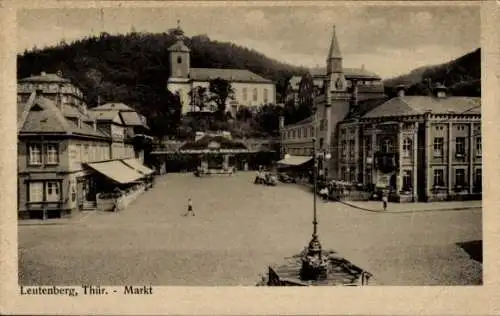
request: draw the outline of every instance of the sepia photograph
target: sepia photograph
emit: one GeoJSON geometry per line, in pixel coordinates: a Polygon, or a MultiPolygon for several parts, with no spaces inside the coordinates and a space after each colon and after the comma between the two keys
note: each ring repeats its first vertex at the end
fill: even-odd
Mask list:
{"type": "Polygon", "coordinates": [[[240,7],[82,8],[20,9],[17,13],[17,132],[18,278],[25,294],[37,293],[39,286],[49,286],[46,291],[66,291],[54,286],[81,286],[80,295],[102,295],[102,285],[125,285],[124,294],[149,294],[154,286],[260,286],[483,285],[482,246],[481,25],[479,6],[275,6],[240,7]]]}

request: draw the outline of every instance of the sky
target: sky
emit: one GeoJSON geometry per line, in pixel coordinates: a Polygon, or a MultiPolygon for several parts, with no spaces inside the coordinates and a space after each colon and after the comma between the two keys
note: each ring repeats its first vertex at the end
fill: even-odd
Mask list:
{"type": "Polygon", "coordinates": [[[480,17],[479,6],[419,6],[413,5],[395,6],[328,5],[291,6],[287,4],[269,6],[259,5],[196,5],[185,4],[164,6],[152,8],[104,8],[101,15],[99,9],[72,8],[58,9],[21,9],[17,13],[18,33],[18,52],[54,45],[63,40],[69,43],[74,40],[104,32],[112,34],[127,33],[134,29],[138,32],[165,32],[176,25],[178,19],[187,36],[206,34],[210,39],[230,42],[253,49],[271,58],[294,65],[310,67],[325,66],[333,25],[335,25],[343,60],[344,67],[363,67],[386,78],[406,73],[418,67],[446,62],[480,47],[480,17]]]}

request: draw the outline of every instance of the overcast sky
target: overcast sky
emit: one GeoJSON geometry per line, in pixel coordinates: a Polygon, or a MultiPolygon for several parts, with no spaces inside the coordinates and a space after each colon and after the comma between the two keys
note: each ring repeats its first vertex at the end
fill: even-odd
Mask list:
{"type": "Polygon", "coordinates": [[[480,16],[478,6],[358,6],[266,6],[224,7],[218,3],[218,7],[182,6],[165,6],[158,8],[104,8],[102,18],[99,9],[34,9],[18,11],[18,52],[35,47],[41,48],[58,43],[63,39],[67,42],[104,31],[112,34],[129,32],[133,28],[139,32],[164,32],[175,26],[178,18],[187,36],[206,34],[213,40],[228,41],[254,49],[272,58],[292,64],[313,67],[317,65],[324,67],[333,25],[335,24],[345,67],[360,67],[363,63],[366,68],[377,73],[385,78],[404,73],[421,66],[445,62],[478,48],[480,44],[480,16]]]}

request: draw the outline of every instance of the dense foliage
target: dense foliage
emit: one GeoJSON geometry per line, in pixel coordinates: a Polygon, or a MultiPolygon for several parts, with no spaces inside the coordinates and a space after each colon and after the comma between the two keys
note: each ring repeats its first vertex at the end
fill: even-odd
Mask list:
{"type": "Polygon", "coordinates": [[[448,87],[450,94],[458,96],[481,96],[481,53],[480,48],[476,50],[449,62],[435,66],[429,66],[418,68],[405,75],[400,76],[383,81],[386,87],[386,93],[391,96],[395,91],[396,86],[402,84],[408,87],[407,93],[413,95],[425,95],[429,93],[431,88],[434,83],[441,83],[448,87]]]}
{"type": "MultiPolygon", "coordinates": [[[[96,106],[99,95],[101,102],[123,102],[133,107],[147,117],[155,134],[159,136],[175,134],[180,120],[177,96],[170,94],[166,89],[166,84],[169,73],[169,60],[168,47],[176,41],[172,31],[160,34],[139,33],[133,32],[126,35],[110,35],[104,32],[98,37],[89,37],[69,44],[62,42],[57,46],[40,49],[35,48],[18,56],[17,71],[18,79],[38,74],[43,71],[53,73],[60,71],[84,92],[86,100],[90,107],[96,106]]],[[[286,88],[286,83],[292,75],[305,73],[305,69],[285,64],[269,58],[253,50],[228,43],[212,41],[205,34],[184,39],[191,51],[191,66],[203,68],[227,68],[246,69],[276,82],[278,95],[282,97],[286,88]]]]}

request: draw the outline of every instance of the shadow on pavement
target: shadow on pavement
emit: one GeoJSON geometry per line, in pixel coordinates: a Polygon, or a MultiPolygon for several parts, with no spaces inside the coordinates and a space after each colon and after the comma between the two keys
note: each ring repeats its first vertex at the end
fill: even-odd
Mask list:
{"type": "Polygon", "coordinates": [[[457,243],[457,245],[463,249],[471,258],[472,259],[481,263],[483,262],[482,247],[482,240],[477,240],[473,241],[465,242],[461,243],[457,243]]]}

